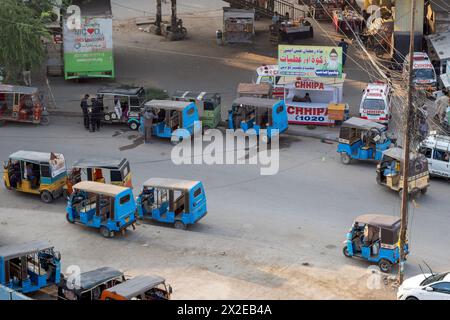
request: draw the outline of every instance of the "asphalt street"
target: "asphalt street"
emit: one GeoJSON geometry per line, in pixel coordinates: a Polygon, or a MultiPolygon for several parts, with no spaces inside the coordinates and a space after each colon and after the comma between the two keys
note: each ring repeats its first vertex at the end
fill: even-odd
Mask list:
{"type": "MultiPolygon", "coordinates": [[[[359,163],[346,166],[340,163],[335,144],[323,143],[314,139],[283,136],[280,143],[280,172],[273,176],[260,176],[259,166],[245,165],[174,165],[170,159],[172,145],[167,141],[157,139],[147,146],[137,134],[119,126],[105,126],[100,133],[88,133],[73,119],[53,118],[53,124],[47,127],[10,125],[0,128],[0,158],[6,160],[9,154],[19,149],[60,152],[64,154],[69,166],[78,158],[98,156],[122,156],[130,159],[136,193],[144,180],[150,177],[168,177],[200,180],[204,182],[208,201],[208,215],[189,231],[179,231],[166,226],[144,223],[126,236],[111,240],[102,238],[96,231],[66,222],[63,199],[46,206],[39,198],[0,189],[0,244],[42,239],[51,241],[62,254],[64,268],[75,263],[85,270],[107,265],[124,269],[132,273],[149,272],[165,275],[179,288],[177,298],[205,298],[210,291],[210,298],[282,297],[301,298],[358,298],[377,295],[370,292],[355,293],[354,281],[366,273],[367,263],[345,258],[342,254],[343,240],[355,217],[365,213],[399,214],[400,201],[398,194],[377,185],[375,181],[375,164],[359,163]],[[308,273],[308,290],[293,280],[308,273]],[[323,291],[323,282],[313,282],[314,277],[334,277],[323,291]],[[189,279],[201,287],[197,293],[189,293],[189,279]],[[211,288],[226,283],[226,287],[211,293],[211,288]],[[202,277],[210,278],[208,284],[203,283],[202,277]],[[184,266],[190,270],[187,275],[183,271],[184,266]],[[289,288],[289,297],[283,288],[289,288]]],[[[443,271],[449,269],[448,247],[450,235],[447,229],[450,222],[448,190],[449,182],[438,179],[433,180],[428,194],[420,198],[410,211],[409,232],[411,255],[406,268],[408,276],[419,272],[418,265],[424,260],[436,270],[443,271]]],[[[380,297],[391,297],[388,293],[378,293],[380,297]]]]}

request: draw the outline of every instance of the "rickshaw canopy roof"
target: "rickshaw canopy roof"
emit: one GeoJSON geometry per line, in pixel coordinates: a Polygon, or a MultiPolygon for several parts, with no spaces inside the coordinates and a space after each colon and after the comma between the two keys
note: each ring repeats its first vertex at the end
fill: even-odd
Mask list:
{"type": "Polygon", "coordinates": [[[144,182],[143,186],[146,187],[163,188],[181,190],[186,190],[186,191],[190,190],[200,183],[198,182],[200,181],[182,180],[177,179],[161,178],[152,178],[144,182]]]}
{"type": "Polygon", "coordinates": [[[363,214],[365,215],[358,216],[355,220],[355,222],[375,226],[386,229],[398,229],[400,225],[400,218],[392,216],[385,215],[379,214],[363,214]]]}
{"type": "Polygon", "coordinates": [[[73,189],[81,190],[93,193],[100,194],[112,197],[114,197],[130,188],[108,184],[90,181],[83,181],[78,183],[73,186],[73,189]]]}
{"type": "Polygon", "coordinates": [[[156,286],[165,282],[164,278],[157,276],[138,276],[133,278],[108,289],[109,292],[114,293],[127,299],[130,299],[139,295],[155,287],[156,286]]]}
{"type": "Polygon", "coordinates": [[[361,130],[368,130],[366,131],[373,129],[383,130],[387,127],[379,123],[372,121],[355,117],[353,117],[343,122],[342,127],[346,127],[353,128],[361,130]]]}
{"type": "Polygon", "coordinates": [[[34,94],[38,92],[38,90],[36,87],[20,86],[8,85],[0,84],[0,92],[3,93],[18,93],[23,94],[30,95],[34,94]]]}
{"type": "Polygon", "coordinates": [[[273,108],[274,104],[275,105],[279,103],[283,100],[273,99],[262,98],[250,97],[242,97],[235,100],[234,100],[233,104],[235,105],[239,105],[250,106],[256,108],[273,108]]]}
{"type": "Polygon", "coordinates": [[[147,107],[163,109],[172,109],[181,111],[188,107],[192,102],[179,101],[167,100],[152,100],[145,103],[146,108],[147,107]]]}
{"type": "MultiPolygon", "coordinates": [[[[396,147],[385,150],[383,153],[384,155],[399,161],[403,161],[404,159],[404,150],[400,148],[396,147]]],[[[417,158],[421,157],[423,157],[419,154],[410,153],[410,159],[411,161],[415,161],[417,158]]]]}
{"type": "Polygon", "coordinates": [[[271,85],[270,85],[266,83],[259,84],[247,83],[240,83],[237,90],[239,94],[246,94],[265,95],[269,95],[271,91],[271,85]]]}
{"type": "Polygon", "coordinates": [[[128,160],[125,158],[115,158],[99,157],[95,157],[97,158],[81,159],[77,160],[73,165],[73,167],[80,168],[105,168],[110,169],[119,168],[128,160]]]}
{"type": "MultiPolygon", "coordinates": [[[[9,156],[10,159],[16,160],[20,160],[28,162],[37,163],[47,163],[50,161],[52,153],[37,152],[33,151],[25,151],[21,150],[14,153],[9,156]]],[[[54,153],[53,154],[56,156],[60,156],[60,154],[54,153]]]]}
{"type": "Polygon", "coordinates": [[[97,91],[97,94],[103,95],[104,94],[110,95],[129,96],[133,96],[138,95],[139,92],[145,88],[141,87],[134,87],[120,86],[117,86],[113,87],[106,87],[102,88],[97,91]]]}
{"type": "Polygon", "coordinates": [[[34,241],[20,244],[8,245],[0,247],[0,256],[5,260],[9,260],[27,255],[33,253],[53,248],[53,247],[49,242],[43,241],[34,241]]]}
{"type": "Polygon", "coordinates": [[[120,277],[124,274],[122,272],[116,269],[109,267],[104,267],[82,273],[80,276],[80,286],[75,289],[82,291],[89,290],[101,284],[118,277],[120,277]]]}

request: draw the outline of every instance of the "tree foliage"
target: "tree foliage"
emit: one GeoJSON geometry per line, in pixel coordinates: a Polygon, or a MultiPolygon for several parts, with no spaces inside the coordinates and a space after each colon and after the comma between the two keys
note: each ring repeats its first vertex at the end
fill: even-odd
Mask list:
{"type": "Polygon", "coordinates": [[[40,65],[45,54],[42,39],[50,36],[45,24],[51,20],[50,11],[52,7],[42,5],[47,1],[38,1],[25,2],[21,0],[0,0],[0,64],[5,68],[7,81],[16,81],[19,74],[24,70],[29,70],[40,65]],[[31,4],[37,4],[41,2],[41,5],[37,7],[31,4]]]}

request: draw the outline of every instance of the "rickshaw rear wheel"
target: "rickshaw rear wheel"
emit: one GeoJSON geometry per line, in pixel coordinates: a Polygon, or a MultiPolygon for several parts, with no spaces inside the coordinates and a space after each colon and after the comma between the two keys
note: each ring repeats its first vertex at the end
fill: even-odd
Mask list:
{"type": "Polygon", "coordinates": [[[378,265],[380,269],[383,273],[390,273],[392,268],[392,266],[391,262],[385,259],[381,259],[378,264],[378,265]]]}
{"type": "Polygon", "coordinates": [[[181,230],[185,230],[187,229],[187,225],[183,223],[184,222],[177,220],[179,221],[175,221],[174,226],[177,229],[181,230]]]}
{"type": "Polygon", "coordinates": [[[110,238],[112,237],[112,233],[111,232],[107,227],[103,226],[100,228],[100,232],[102,236],[106,238],[110,238]]]}
{"type": "Polygon", "coordinates": [[[420,190],[420,191],[422,195],[425,195],[427,192],[427,187],[420,190]]]}
{"type": "Polygon", "coordinates": [[[140,128],[139,127],[138,123],[134,122],[132,122],[129,124],[129,128],[134,131],[136,131],[140,128]]]}
{"type": "Polygon", "coordinates": [[[341,155],[341,162],[346,165],[350,164],[351,160],[350,156],[345,152],[342,152],[341,155]]]}
{"type": "Polygon", "coordinates": [[[345,257],[350,258],[352,257],[349,252],[348,249],[348,248],[346,245],[343,249],[343,253],[345,257]]]}
{"type": "Polygon", "coordinates": [[[51,193],[48,191],[46,190],[42,192],[40,196],[42,201],[45,203],[51,203],[53,201],[53,197],[51,193]]]}
{"type": "Polygon", "coordinates": [[[408,297],[404,300],[411,301],[416,301],[419,299],[413,296],[410,296],[408,297]]]}
{"type": "Polygon", "coordinates": [[[50,124],[50,120],[48,116],[42,116],[40,122],[41,125],[46,126],[50,124]]]}

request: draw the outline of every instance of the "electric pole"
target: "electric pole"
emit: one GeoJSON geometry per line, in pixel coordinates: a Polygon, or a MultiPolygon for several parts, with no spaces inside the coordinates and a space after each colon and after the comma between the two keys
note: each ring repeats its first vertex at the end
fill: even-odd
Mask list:
{"type": "Polygon", "coordinates": [[[402,171],[403,178],[401,212],[401,224],[399,244],[400,246],[400,261],[398,279],[400,284],[402,284],[404,275],[404,270],[405,252],[404,247],[406,243],[407,228],[408,222],[408,207],[409,185],[410,148],[410,133],[412,121],[412,117],[414,113],[413,108],[413,63],[415,35],[415,15],[416,5],[415,0],[411,0],[411,22],[410,37],[409,58],[408,65],[409,63],[408,85],[407,104],[405,112],[404,138],[403,173],[402,171]]]}
{"type": "Polygon", "coordinates": [[[162,13],[162,5],[161,0],[157,0],[156,3],[157,10],[156,11],[156,20],[155,24],[157,29],[156,32],[157,35],[161,35],[161,31],[162,13]]]}

